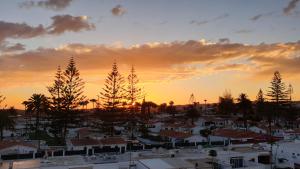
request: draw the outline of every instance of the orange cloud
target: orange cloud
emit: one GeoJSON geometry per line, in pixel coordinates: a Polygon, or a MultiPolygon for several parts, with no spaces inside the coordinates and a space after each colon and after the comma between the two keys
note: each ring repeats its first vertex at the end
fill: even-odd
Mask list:
{"type": "MultiPolygon", "coordinates": [[[[284,76],[289,78],[293,75],[294,81],[299,81],[300,63],[299,55],[300,47],[300,42],[265,44],[251,45],[236,43],[232,43],[228,40],[222,42],[215,43],[202,40],[198,41],[190,40],[191,41],[163,43],[156,42],[136,45],[129,47],[98,45],[72,44],[65,45],[55,48],[39,48],[35,50],[19,53],[5,54],[0,57],[0,88],[4,89],[26,87],[32,91],[32,86],[36,86],[35,89],[42,89],[34,92],[47,92],[45,87],[50,84],[53,79],[54,74],[58,65],[65,67],[70,57],[74,57],[82,77],[86,83],[88,96],[100,91],[103,82],[115,59],[118,63],[121,73],[126,76],[131,65],[135,66],[141,81],[141,85],[154,90],[160,90],[158,84],[162,83],[176,85],[178,81],[189,80],[193,81],[199,77],[210,77],[212,84],[226,83],[213,78],[219,74],[226,75],[227,79],[231,78],[228,73],[233,74],[232,78],[237,82],[248,77],[259,77],[270,78],[275,70],[279,70],[284,76]]],[[[159,91],[154,95],[152,90],[151,98],[158,98],[159,91]]],[[[252,81],[252,85],[258,83],[262,82],[252,81]]]]}

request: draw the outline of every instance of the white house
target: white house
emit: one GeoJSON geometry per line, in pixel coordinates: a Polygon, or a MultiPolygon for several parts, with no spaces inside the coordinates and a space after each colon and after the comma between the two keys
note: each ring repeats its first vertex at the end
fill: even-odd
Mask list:
{"type": "Polygon", "coordinates": [[[117,147],[121,153],[124,153],[126,151],[127,143],[123,138],[119,137],[107,137],[109,138],[104,138],[100,140],[101,149],[102,148],[106,148],[104,147],[111,148],[115,148],[117,147]]]}
{"type": "Polygon", "coordinates": [[[197,143],[203,143],[208,142],[208,139],[207,138],[200,135],[194,135],[192,136],[191,136],[187,138],[184,139],[185,142],[194,143],[196,147],[197,143]]]}
{"type": "Polygon", "coordinates": [[[36,153],[37,151],[37,147],[31,144],[26,143],[22,141],[18,141],[12,140],[14,141],[0,141],[0,157],[1,155],[16,154],[23,154],[36,153]]]}
{"type": "Polygon", "coordinates": [[[149,131],[153,133],[159,133],[162,128],[163,123],[161,122],[156,122],[154,123],[148,123],[147,126],[149,131]]]}
{"type": "Polygon", "coordinates": [[[288,167],[293,168],[297,168],[294,166],[299,166],[300,164],[300,141],[296,141],[292,142],[282,142],[276,143],[273,147],[273,155],[276,166],[283,168],[288,167]]]}
{"type": "Polygon", "coordinates": [[[266,129],[255,126],[251,126],[250,128],[249,126],[249,130],[256,133],[263,134],[267,134],[267,130],[266,129]]]}
{"type": "Polygon", "coordinates": [[[99,147],[99,143],[100,144],[98,140],[86,138],[84,139],[72,139],[67,141],[67,149],[70,150],[81,150],[92,149],[94,147],[99,147]]]}

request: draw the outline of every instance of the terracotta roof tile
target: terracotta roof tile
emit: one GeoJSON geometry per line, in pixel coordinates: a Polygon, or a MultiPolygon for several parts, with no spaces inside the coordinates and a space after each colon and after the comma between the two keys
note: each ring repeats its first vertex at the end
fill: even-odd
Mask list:
{"type": "Polygon", "coordinates": [[[99,141],[104,145],[115,144],[126,144],[126,142],[123,138],[119,137],[110,137],[108,138],[104,138],[99,141]]]}
{"type": "Polygon", "coordinates": [[[175,131],[169,130],[162,130],[160,133],[161,136],[165,137],[169,137],[181,139],[187,138],[193,135],[189,133],[175,131]]]}
{"type": "Polygon", "coordinates": [[[94,145],[99,145],[99,141],[94,139],[72,139],[71,142],[74,146],[79,146],[94,145]]]}
{"type": "Polygon", "coordinates": [[[37,147],[31,144],[23,142],[24,141],[19,141],[13,140],[11,141],[8,140],[4,141],[0,141],[0,150],[15,146],[24,146],[33,148],[37,148],[37,147]]]}
{"type": "Polygon", "coordinates": [[[213,132],[214,137],[215,136],[220,136],[225,137],[238,139],[241,138],[252,138],[259,137],[262,135],[251,131],[236,130],[228,129],[220,129],[213,132]]]}

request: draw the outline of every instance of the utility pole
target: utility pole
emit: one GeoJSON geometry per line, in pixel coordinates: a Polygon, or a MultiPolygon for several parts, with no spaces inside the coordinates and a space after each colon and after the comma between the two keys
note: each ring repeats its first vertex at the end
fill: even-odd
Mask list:
{"type": "Polygon", "coordinates": [[[207,103],[206,105],[207,100],[206,99],[204,100],[205,104],[205,111],[204,109],[206,115],[207,113],[207,103]]]}

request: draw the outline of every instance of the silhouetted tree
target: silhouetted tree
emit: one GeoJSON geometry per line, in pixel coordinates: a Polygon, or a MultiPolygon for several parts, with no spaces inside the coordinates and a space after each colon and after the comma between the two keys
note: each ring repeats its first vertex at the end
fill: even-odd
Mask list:
{"type": "Polygon", "coordinates": [[[64,105],[63,104],[63,94],[61,93],[65,92],[66,87],[64,82],[63,79],[63,75],[60,66],[59,66],[55,75],[54,84],[53,82],[52,86],[47,87],[49,94],[50,92],[51,98],[52,109],[54,108],[56,110],[61,110],[64,105]]]}
{"type": "Polygon", "coordinates": [[[174,105],[174,101],[170,101],[169,103],[169,107],[168,105],[166,110],[167,112],[168,113],[170,114],[174,117],[176,113],[176,109],[174,105]]]}
{"type": "Polygon", "coordinates": [[[79,104],[81,107],[82,105],[82,109],[87,109],[87,106],[89,102],[88,100],[82,100],[84,101],[80,101],[79,104]]]}
{"type": "Polygon", "coordinates": [[[255,100],[256,108],[256,112],[257,114],[261,114],[261,116],[264,112],[264,108],[265,100],[264,95],[262,90],[260,89],[256,97],[256,102],[255,100]]]}
{"type": "Polygon", "coordinates": [[[233,97],[232,97],[230,92],[227,91],[226,90],[223,96],[224,97],[219,97],[218,112],[221,114],[223,114],[227,115],[232,114],[235,110],[235,106],[233,97]]]}
{"type": "Polygon", "coordinates": [[[64,125],[63,125],[66,120],[64,118],[64,114],[66,114],[66,101],[63,94],[64,93],[66,89],[66,85],[63,80],[63,73],[60,66],[59,66],[55,75],[55,78],[53,83],[52,86],[48,86],[47,89],[51,96],[50,99],[51,107],[50,120],[51,118],[50,127],[50,131],[54,136],[58,143],[62,143],[63,135],[63,129],[64,125]]]}
{"type": "Polygon", "coordinates": [[[141,94],[141,89],[142,88],[138,87],[139,80],[135,72],[135,70],[133,66],[132,67],[130,73],[127,78],[128,82],[128,85],[126,91],[126,97],[129,102],[130,105],[132,105],[140,99],[141,99],[142,95],[141,94]]]}
{"type": "Polygon", "coordinates": [[[287,90],[288,98],[288,103],[283,114],[284,119],[285,117],[286,122],[286,126],[290,128],[290,127],[293,128],[294,126],[295,121],[296,121],[299,114],[299,110],[294,104],[292,99],[293,89],[292,85],[290,83],[287,90]]]}
{"type": "Polygon", "coordinates": [[[63,93],[63,96],[67,111],[68,110],[72,110],[76,109],[81,101],[85,100],[86,97],[83,95],[84,83],[82,79],[80,77],[80,73],[76,66],[75,62],[73,58],[71,58],[68,65],[66,69],[63,73],[62,80],[65,86],[62,95],[63,93]]]}
{"type": "Polygon", "coordinates": [[[41,116],[45,116],[48,112],[50,106],[49,103],[48,99],[45,95],[41,94],[34,94],[28,99],[27,110],[28,111],[35,115],[35,139],[40,139],[40,120],[41,116]]]}
{"type": "Polygon", "coordinates": [[[30,115],[28,110],[27,112],[27,109],[28,101],[23,101],[22,104],[24,105],[24,109],[25,113],[24,111],[25,126],[25,135],[29,134],[28,133],[29,125],[29,118],[31,121],[30,115]]]}
{"type": "Polygon", "coordinates": [[[81,101],[85,100],[86,96],[83,95],[84,83],[82,79],[80,77],[80,73],[76,66],[75,62],[73,58],[71,58],[67,67],[65,71],[63,72],[62,81],[64,85],[64,89],[62,93],[62,99],[64,104],[64,108],[62,116],[63,130],[63,139],[64,141],[66,136],[68,125],[75,122],[75,119],[79,118],[78,117],[78,111],[76,111],[76,109],[81,101]]]}
{"type": "MultiPolygon", "coordinates": [[[[269,124],[269,129],[271,148],[271,156],[272,154],[272,148],[273,144],[272,135],[272,126],[271,124],[274,118],[274,116],[276,117],[275,120],[278,118],[280,110],[281,110],[288,99],[288,95],[285,84],[283,83],[282,78],[279,72],[280,71],[276,71],[275,70],[274,75],[271,81],[271,85],[267,93],[268,99],[272,102],[268,104],[269,110],[266,111],[275,112],[275,116],[274,113],[270,113],[268,118],[269,124]]],[[[271,159],[273,158],[271,157],[270,157],[271,159]]]]}
{"type": "Polygon", "coordinates": [[[160,113],[166,113],[167,108],[167,104],[165,103],[163,103],[159,105],[159,109],[158,107],[160,113]]]}
{"type": "Polygon", "coordinates": [[[101,92],[100,93],[102,100],[103,100],[105,109],[110,111],[114,111],[119,107],[122,105],[122,99],[124,99],[124,79],[123,77],[118,70],[117,64],[115,61],[112,66],[112,70],[111,71],[108,75],[105,81],[105,85],[101,92]]]}
{"type": "Polygon", "coordinates": [[[145,110],[147,110],[147,114],[149,118],[151,115],[151,108],[156,108],[157,106],[157,104],[151,101],[145,101],[144,103],[143,101],[142,107],[145,107],[145,110]]]}
{"type": "Polygon", "coordinates": [[[275,102],[277,104],[284,102],[286,102],[288,98],[288,92],[284,83],[282,80],[280,73],[277,70],[274,74],[274,75],[271,82],[270,81],[271,85],[269,88],[269,92],[268,90],[267,96],[268,96],[270,101],[275,102]]]}
{"type": "Polygon", "coordinates": [[[278,119],[280,109],[287,103],[288,99],[288,92],[284,83],[282,80],[280,73],[277,71],[275,71],[272,79],[271,84],[267,93],[268,98],[271,102],[275,103],[276,108],[275,113],[275,117],[277,117],[278,119]]]}
{"type": "Polygon", "coordinates": [[[197,119],[200,115],[199,111],[197,109],[195,104],[191,104],[193,105],[189,105],[186,112],[186,116],[192,120],[192,124],[194,124],[195,119],[197,119]]]}
{"type": "Polygon", "coordinates": [[[11,114],[10,114],[8,110],[4,109],[0,109],[0,139],[3,140],[3,132],[5,129],[8,130],[13,130],[15,125],[15,123],[14,119],[11,114]]]}
{"type": "Polygon", "coordinates": [[[92,102],[93,109],[95,109],[95,102],[97,105],[97,100],[95,99],[90,99],[91,104],[92,102]]]}
{"type": "Polygon", "coordinates": [[[244,127],[247,131],[247,118],[249,114],[252,110],[252,103],[248,98],[248,97],[245,93],[241,93],[237,99],[238,103],[237,104],[238,110],[240,110],[242,112],[243,116],[244,123],[244,127]]]}

